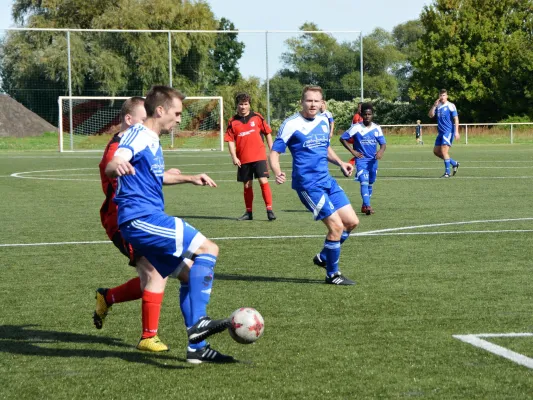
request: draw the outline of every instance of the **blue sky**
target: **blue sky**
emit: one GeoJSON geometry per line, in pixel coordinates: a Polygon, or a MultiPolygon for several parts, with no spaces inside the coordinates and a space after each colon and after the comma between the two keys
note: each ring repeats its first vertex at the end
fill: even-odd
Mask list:
{"type": "MultiPolygon", "coordinates": [[[[364,36],[379,26],[390,32],[398,24],[417,18],[425,5],[431,4],[431,0],[410,0],[406,1],[390,0],[329,0],[325,1],[313,0],[250,0],[246,1],[228,0],[210,0],[208,2],[217,18],[225,17],[233,22],[238,30],[288,30],[295,31],[306,21],[316,23],[321,30],[350,31],[362,31],[364,36]]],[[[238,38],[246,44],[245,53],[240,63],[241,72],[246,76],[253,75],[263,78],[266,76],[265,34],[241,33],[238,38]]],[[[283,43],[291,34],[272,33],[268,35],[269,51],[269,76],[280,67],[279,57],[283,51],[283,43]]],[[[11,17],[12,0],[0,0],[0,29],[14,26],[11,17]]],[[[354,40],[359,36],[355,34],[336,34],[335,36],[339,41],[354,40]]]]}

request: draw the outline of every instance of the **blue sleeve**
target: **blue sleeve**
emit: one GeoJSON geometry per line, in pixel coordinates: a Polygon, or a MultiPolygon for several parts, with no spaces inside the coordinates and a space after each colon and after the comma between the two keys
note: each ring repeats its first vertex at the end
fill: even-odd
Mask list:
{"type": "Polygon", "coordinates": [[[280,153],[285,153],[287,146],[283,139],[281,137],[277,137],[274,141],[272,148],[272,150],[277,152],[280,153]]]}

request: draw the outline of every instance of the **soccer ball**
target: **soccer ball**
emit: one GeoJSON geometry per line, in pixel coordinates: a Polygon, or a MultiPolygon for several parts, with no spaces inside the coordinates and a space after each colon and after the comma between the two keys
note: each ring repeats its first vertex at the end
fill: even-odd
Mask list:
{"type": "Polygon", "coordinates": [[[237,342],[243,344],[249,344],[254,342],[262,336],[264,332],[264,320],[260,313],[253,308],[248,307],[244,307],[238,309],[232,313],[230,317],[231,323],[230,327],[228,329],[230,336],[237,342]]]}

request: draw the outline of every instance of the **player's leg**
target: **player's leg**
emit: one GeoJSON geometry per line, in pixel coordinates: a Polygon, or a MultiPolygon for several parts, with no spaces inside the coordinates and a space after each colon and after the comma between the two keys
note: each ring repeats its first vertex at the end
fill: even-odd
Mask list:
{"type": "Polygon", "coordinates": [[[444,162],[445,171],[443,177],[447,178],[450,177],[451,171],[451,162],[449,154],[449,149],[450,145],[444,143],[441,147],[442,158],[444,162]]]}
{"type": "Polygon", "coordinates": [[[266,161],[257,161],[255,169],[255,175],[258,179],[266,209],[268,221],[272,221],[276,219],[272,206],[272,193],[271,188],[268,181],[269,175],[268,169],[266,161]]]}
{"type": "Polygon", "coordinates": [[[242,164],[240,168],[238,168],[237,175],[237,181],[243,182],[243,193],[246,211],[242,216],[237,219],[241,221],[253,219],[253,201],[254,197],[253,188],[253,171],[251,167],[251,162],[246,164],[242,164]]]}
{"type": "Polygon", "coordinates": [[[371,215],[370,208],[370,195],[368,185],[369,187],[369,172],[367,163],[358,163],[357,168],[357,172],[355,178],[355,180],[359,181],[360,185],[360,193],[362,200],[361,212],[367,215],[371,215]]]}
{"type": "MultiPolygon", "coordinates": [[[[373,192],[373,185],[375,182],[377,177],[378,163],[378,162],[379,161],[375,160],[370,163],[369,164],[368,168],[369,172],[368,191],[370,200],[371,200],[373,192]]],[[[370,212],[370,214],[374,214],[374,209],[370,206],[367,208],[367,212],[370,212]]]]}

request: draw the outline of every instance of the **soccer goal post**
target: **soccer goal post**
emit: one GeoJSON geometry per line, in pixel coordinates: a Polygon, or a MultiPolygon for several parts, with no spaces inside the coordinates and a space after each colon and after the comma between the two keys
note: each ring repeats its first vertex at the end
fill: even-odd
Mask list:
{"type": "MultiPolygon", "coordinates": [[[[76,96],[60,96],[58,100],[59,110],[59,152],[76,151],[103,151],[111,136],[120,131],[120,111],[123,104],[128,97],[76,96]]],[[[224,143],[223,98],[218,96],[210,97],[187,97],[183,102],[182,124],[177,125],[171,133],[162,135],[160,141],[164,150],[224,150],[224,143]]]]}

